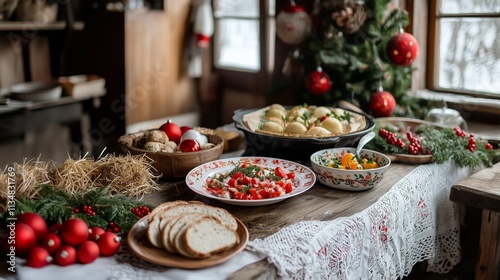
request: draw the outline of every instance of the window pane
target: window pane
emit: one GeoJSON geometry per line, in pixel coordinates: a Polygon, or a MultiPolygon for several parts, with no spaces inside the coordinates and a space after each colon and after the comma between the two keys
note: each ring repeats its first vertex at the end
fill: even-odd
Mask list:
{"type": "Polygon", "coordinates": [[[252,71],[260,71],[259,20],[220,19],[216,21],[217,35],[216,40],[217,44],[214,49],[215,53],[215,65],[220,68],[235,68],[252,71]]]}
{"type": "Polygon", "coordinates": [[[214,16],[217,17],[231,16],[242,17],[259,17],[259,0],[214,0],[214,16]]]}
{"type": "Polygon", "coordinates": [[[500,0],[441,0],[441,4],[440,13],[443,14],[466,13],[500,13],[500,0]]]}
{"type": "Polygon", "coordinates": [[[473,18],[451,19],[440,19],[440,61],[438,86],[444,88],[459,89],[500,94],[500,40],[498,40],[498,34],[500,34],[500,18],[473,18]]]}

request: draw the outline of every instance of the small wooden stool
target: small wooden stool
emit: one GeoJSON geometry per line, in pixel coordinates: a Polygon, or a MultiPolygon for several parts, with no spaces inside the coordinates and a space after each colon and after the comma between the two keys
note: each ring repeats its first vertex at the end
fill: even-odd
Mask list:
{"type": "Polygon", "coordinates": [[[482,216],[478,259],[477,260],[475,275],[475,280],[486,280],[499,279],[500,275],[499,269],[500,267],[500,163],[496,163],[492,168],[487,168],[482,170],[459,182],[451,188],[450,196],[450,200],[464,205],[482,209],[482,216]]]}

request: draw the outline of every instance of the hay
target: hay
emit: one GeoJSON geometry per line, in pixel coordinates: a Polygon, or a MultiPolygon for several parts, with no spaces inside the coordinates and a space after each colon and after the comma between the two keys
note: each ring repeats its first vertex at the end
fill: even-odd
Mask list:
{"type": "Polygon", "coordinates": [[[4,213],[7,209],[8,197],[8,175],[6,171],[4,169],[0,175],[0,213],[4,213]]]}
{"type": "Polygon", "coordinates": [[[38,158],[29,160],[25,158],[22,164],[14,163],[13,167],[14,167],[16,175],[16,197],[26,197],[32,199],[36,198],[38,193],[37,186],[46,184],[50,184],[50,180],[48,176],[49,171],[53,163],[51,162],[42,161],[38,158]]]}
{"type": "Polygon", "coordinates": [[[118,194],[136,198],[140,200],[146,194],[148,194],[155,190],[160,190],[155,180],[159,178],[151,173],[150,159],[145,155],[139,155],[135,156],[129,155],[124,156],[108,156],[101,158],[96,162],[98,173],[100,174],[96,181],[96,185],[108,186],[110,194],[114,195],[118,194]]]}
{"type": "Polygon", "coordinates": [[[76,160],[68,158],[62,164],[50,171],[49,176],[52,185],[56,188],[62,189],[71,194],[83,194],[95,188],[94,183],[95,179],[97,176],[97,167],[94,160],[84,158],[76,160]]]}

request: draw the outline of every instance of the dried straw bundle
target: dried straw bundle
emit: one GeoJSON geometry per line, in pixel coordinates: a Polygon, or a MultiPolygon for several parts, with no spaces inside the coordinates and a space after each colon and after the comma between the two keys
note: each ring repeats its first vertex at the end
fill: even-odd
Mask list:
{"type": "Polygon", "coordinates": [[[52,165],[52,162],[48,162],[37,159],[33,159],[27,160],[26,157],[23,161],[23,164],[14,163],[14,165],[16,176],[16,197],[26,197],[32,199],[36,197],[38,192],[37,186],[46,184],[50,184],[50,180],[48,175],[52,165]]]}
{"type": "Polygon", "coordinates": [[[76,160],[68,158],[62,164],[50,171],[49,177],[54,187],[62,189],[71,194],[83,194],[93,189],[95,179],[97,176],[97,167],[94,160],[84,158],[76,160]]]}
{"type": "Polygon", "coordinates": [[[8,175],[4,169],[0,175],[0,213],[4,213],[7,209],[8,195],[8,175]]]}
{"type": "Polygon", "coordinates": [[[96,185],[107,186],[111,195],[119,194],[140,199],[146,194],[148,194],[155,190],[160,190],[156,181],[158,177],[151,173],[150,159],[145,155],[141,155],[133,156],[129,154],[125,156],[108,156],[101,158],[96,162],[98,171],[100,174],[96,181],[96,185]]]}

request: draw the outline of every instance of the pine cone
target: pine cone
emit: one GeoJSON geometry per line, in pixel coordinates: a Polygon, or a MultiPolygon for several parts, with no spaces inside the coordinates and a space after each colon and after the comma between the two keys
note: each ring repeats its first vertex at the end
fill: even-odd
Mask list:
{"type": "Polygon", "coordinates": [[[332,2],[332,6],[333,10],[332,17],[333,20],[339,29],[344,33],[349,35],[357,32],[361,27],[364,23],[366,19],[366,13],[364,8],[364,4],[362,1],[350,0],[337,0],[332,2]]]}

